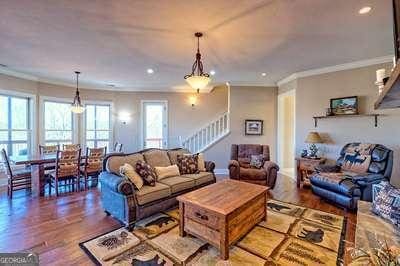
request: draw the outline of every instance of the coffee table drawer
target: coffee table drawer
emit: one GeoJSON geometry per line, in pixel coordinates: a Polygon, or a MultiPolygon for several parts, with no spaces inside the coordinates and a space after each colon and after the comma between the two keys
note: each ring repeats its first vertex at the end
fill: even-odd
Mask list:
{"type": "Polygon", "coordinates": [[[185,218],[185,229],[187,232],[199,237],[216,247],[219,248],[220,244],[220,232],[219,232],[199,223],[188,218],[185,218]]]}
{"type": "Polygon", "coordinates": [[[219,228],[219,217],[218,217],[212,213],[206,210],[194,207],[195,206],[186,205],[185,208],[185,217],[186,217],[195,221],[201,224],[203,224],[212,228],[213,229],[218,230],[219,228]]]}

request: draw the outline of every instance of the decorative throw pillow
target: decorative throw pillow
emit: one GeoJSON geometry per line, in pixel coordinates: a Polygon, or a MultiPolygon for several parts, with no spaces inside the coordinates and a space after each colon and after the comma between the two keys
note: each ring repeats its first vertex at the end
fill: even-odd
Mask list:
{"type": "Polygon", "coordinates": [[[178,155],[178,157],[177,157],[179,170],[181,174],[194,174],[199,173],[198,164],[198,155],[196,154],[192,155],[184,155],[182,156],[178,155]]]}
{"type": "Polygon", "coordinates": [[[132,165],[125,163],[124,165],[120,166],[120,173],[122,176],[126,176],[135,186],[139,191],[143,186],[143,180],[141,176],[136,172],[132,165]]]}
{"type": "Polygon", "coordinates": [[[387,182],[385,182],[382,189],[378,193],[372,205],[372,212],[393,223],[395,226],[400,228],[400,189],[395,188],[387,182]]]}
{"type": "Polygon", "coordinates": [[[356,153],[347,153],[345,154],[342,166],[342,170],[347,171],[349,171],[359,173],[366,173],[368,170],[371,160],[371,155],[363,155],[358,152],[354,152],[356,153]]]}
{"type": "MultiPolygon", "coordinates": [[[[198,157],[198,169],[200,172],[204,172],[206,171],[205,164],[204,153],[197,153],[198,157]]],[[[193,154],[182,154],[185,156],[190,156],[193,154]]]]}
{"type": "Polygon", "coordinates": [[[250,165],[251,167],[260,169],[264,165],[265,159],[263,155],[251,155],[250,165]]]}
{"type": "Polygon", "coordinates": [[[151,186],[155,186],[156,176],[156,174],[151,166],[143,161],[138,161],[136,164],[135,168],[137,173],[142,177],[145,184],[151,186]]]}
{"type": "Polygon", "coordinates": [[[180,174],[179,170],[178,165],[175,164],[170,166],[164,167],[155,167],[155,171],[157,175],[157,180],[160,180],[169,177],[175,176],[179,176],[180,174]]]}

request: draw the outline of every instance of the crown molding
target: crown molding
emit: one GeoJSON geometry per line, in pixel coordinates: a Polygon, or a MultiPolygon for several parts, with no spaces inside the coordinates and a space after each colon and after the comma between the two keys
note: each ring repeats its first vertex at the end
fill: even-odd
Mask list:
{"type": "MultiPolygon", "coordinates": [[[[357,61],[338,65],[308,70],[294,73],[276,83],[263,82],[237,81],[229,81],[230,86],[250,86],[277,87],[299,78],[334,72],[352,69],[385,63],[392,62],[394,55],[388,55],[386,56],[378,57],[370,59],[357,61]]],[[[130,92],[170,92],[193,93],[194,90],[187,86],[174,86],[167,89],[165,86],[157,85],[149,87],[145,86],[139,87],[111,87],[103,85],[87,84],[83,83],[81,89],[91,89],[111,91],[130,92]]],[[[28,80],[56,85],[65,86],[73,88],[75,87],[75,83],[70,83],[58,80],[42,78],[33,75],[27,74],[4,67],[0,67],[0,74],[11,76],[28,80]]],[[[219,86],[224,84],[215,83],[201,91],[201,93],[210,93],[214,87],[219,86]]]]}
{"type": "Polygon", "coordinates": [[[365,60],[356,61],[348,63],[337,65],[320,68],[303,71],[294,73],[283,79],[277,82],[277,85],[280,86],[287,83],[299,78],[317,75],[346,70],[364,67],[379,64],[391,62],[393,61],[393,55],[384,56],[365,60]]]}
{"type": "Polygon", "coordinates": [[[0,67],[0,74],[2,74],[19,78],[25,79],[27,80],[38,81],[38,78],[35,76],[23,73],[9,69],[6,67],[0,67]]]}
{"type": "Polygon", "coordinates": [[[240,86],[263,87],[277,87],[277,85],[276,83],[268,82],[260,82],[254,81],[256,82],[246,81],[229,81],[230,86],[240,86]]]}

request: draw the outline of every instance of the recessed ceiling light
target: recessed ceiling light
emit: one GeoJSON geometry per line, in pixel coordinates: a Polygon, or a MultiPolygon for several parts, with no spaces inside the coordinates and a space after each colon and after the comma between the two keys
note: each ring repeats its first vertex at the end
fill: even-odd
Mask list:
{"type": "Polygon", "coordinates": [[[264,78],[267,74],[264,72],[260,74],[263,76],[264,78]]]}
{"type": "Polygon", "coordinates": [[[147,71],[148,74],[153,74],[154,72],[155,71],[151,68],[148,68],[147,71]]]}
{"type": "Polygon", "coordinates": [[[359,11],[358,10],[359,14],[365,14],[369,13],[372,9],[370,6],[366,6],[364,7],[362,7],[359,11]]]}
{"type": "Polygon", "coordinates": [[[214,76],[216,74],[215,70],[211,70],[210,73],[210,75],[214,76]]]}

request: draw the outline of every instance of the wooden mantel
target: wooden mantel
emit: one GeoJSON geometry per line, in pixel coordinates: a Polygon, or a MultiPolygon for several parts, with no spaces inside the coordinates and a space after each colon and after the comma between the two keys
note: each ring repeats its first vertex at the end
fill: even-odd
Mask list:
{"type": "Polygon", "coordinates": [[[386,83],[384,87],[382,92],[375,103],[375,109],[380,109],[399,108],[400,106],[400,62],[398,63],[394,69],[389,79],[386,83]]]}

